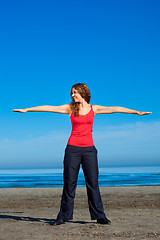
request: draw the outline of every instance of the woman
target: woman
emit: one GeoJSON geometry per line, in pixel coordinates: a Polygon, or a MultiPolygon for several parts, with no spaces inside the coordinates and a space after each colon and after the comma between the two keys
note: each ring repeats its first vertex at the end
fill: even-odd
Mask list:
{"type": "Polygon", "coordinates": [[[97,151],[94,145],[92,135],[92,129],[94,116],[98,114],[125,113],[135,114],[142,115],[150,114],[152,112],[145,112],[137,111],[129,109],[122,107],[106,107],[98,105],[91,105],[89,104],[91,96],[88,87],[82,83],[78,83],[73,85],[71,89],[71,94],[72,102],[69,104],[58,106],[39,106],[30,108],[22,109],[15,109],[11,111],[26,113],[24,112],[37,112],[37,111],[61,113],[68,114],[70,117],[72,124],[72,131],[65,150],[64,165],[64,184],[62,197],[60,210],[56,220],[52,225],[60,225],[73,218],[73,212],[75,192],[76,188],[78,175],[80,166],[81,163],[84,174],[86,183],[88,199],[89,209],[92,220],[97,220],[97,223],[102,224],[111,224],[110,220],[106,218],[104,211],[99,189],[98,182],[98,172],[97,155],[97,151]]]}

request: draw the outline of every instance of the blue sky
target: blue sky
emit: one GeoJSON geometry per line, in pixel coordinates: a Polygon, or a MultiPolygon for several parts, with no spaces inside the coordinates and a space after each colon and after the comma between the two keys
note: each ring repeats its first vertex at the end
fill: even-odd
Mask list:
{"type": "Polygon", "coordinates": [[[67,115],[52,113],[29,113],[23,114],[11,112],[12,109],[30,107],[42,105],[58,105],[70,103],[70,87],[77,82],[85,82],[91,90],[91,104],[97,104],[107,106],[121,106],[141,111],[152,111],[153,115],[145,116],[125,114],[96,115],[94,122],[94,141],[97,148],[100,166],[141,165],[160,165],[160,113],[159,109],[160,97],[160,43],[160,1],[121,0],[105,1],[72,1],[37,0],[21,1],[4,1],[0,3],[0,77],[1,81],[0,94],[0,162],[1,168],[43,168],[62,167],[64,151],[71,129],[70,119],[67,115]]]}

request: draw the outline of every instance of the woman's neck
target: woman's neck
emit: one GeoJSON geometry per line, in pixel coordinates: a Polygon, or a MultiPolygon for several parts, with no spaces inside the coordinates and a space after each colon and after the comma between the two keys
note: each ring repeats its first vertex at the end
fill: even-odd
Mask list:
{"type": "Polygon", "coordinates": [[[90,108],[90,104],[88,104],[84,99],[80,104],[80,109],[79,107],[80,113],[82,111],[83,113],[83,110],[88,109],[90,108]]]}
{"type": "Polygon", "coordinates": [[[83,99],[81,103],[80,101],[80,109],[83,109],[90,108],[90,104],[89,104],[84,100],[83,99]]]}

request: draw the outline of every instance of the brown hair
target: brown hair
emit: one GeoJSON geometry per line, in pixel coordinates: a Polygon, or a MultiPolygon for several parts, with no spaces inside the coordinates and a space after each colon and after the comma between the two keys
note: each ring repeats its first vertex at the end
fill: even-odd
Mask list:
{"type": "MultiPolygon", "coordinates": [[[[71,92],[73,88],[75,88],[84,100],[88,103],[90,102],[91,96],[89,89],[87,85],[82,83],[76,83],[78,84],[74,84],[71,89],[71,92]]],[[[70,104],[71,110],[73,115],[78,116],[79,116],[80,103],[78,102],[74,102],[73,98],[72,101],[70,104]]],[[[72,92],[70,94],[72,97],[72,92]]]]}

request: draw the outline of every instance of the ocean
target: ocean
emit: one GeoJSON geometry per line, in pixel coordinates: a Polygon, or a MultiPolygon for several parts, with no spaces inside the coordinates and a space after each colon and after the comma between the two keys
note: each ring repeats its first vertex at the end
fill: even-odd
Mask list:
{"type": "MultiPolygon", "coordinates": [[[[52,169],[8,169],[0,170],[0,188],[46,188],[63,187],[63,169],[54,168],[52,169]]],[[[160,185],[160,166],[155,166],[141,167],[115,167],[99,168],[99,187],[116,186],[118,187],[133,186],[160,185]]],[[[85,187],[85,181],[82,169],[80,169],[77,185],[77,187],[85,187]]]]}

